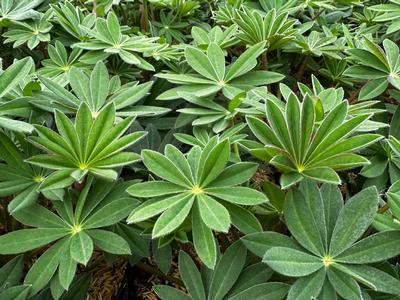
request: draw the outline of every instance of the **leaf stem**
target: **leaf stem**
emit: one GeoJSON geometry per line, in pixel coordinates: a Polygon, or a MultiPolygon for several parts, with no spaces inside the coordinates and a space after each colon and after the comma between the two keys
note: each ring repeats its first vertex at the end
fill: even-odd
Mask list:
{"type": "Polygon", "coordinates": [[[184,287],[184,286],[183,282],[179,279],[173,276],[167,275],[163,273],[158,269],[157,268],[144,263],[140,261],[135,264],[135,266],[138,268],[150,274],[155,275],[165,280],[180,286],[180,287],[184,287]]]}
{"type": "Polygon", "coordinates": [[[306,55],[303,60],[297,73],[296,72],[296,77],[297,81],[301,81],[302,78],[305,72],[305,68],[306,69],[309,58],[309,55],[306,55]]]}

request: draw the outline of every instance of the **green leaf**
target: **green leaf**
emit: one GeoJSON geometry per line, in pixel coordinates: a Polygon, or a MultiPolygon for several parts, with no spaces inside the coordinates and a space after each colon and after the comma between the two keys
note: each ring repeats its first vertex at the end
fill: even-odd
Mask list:
{"type": "Polygon", "coordinates": [[[378,200],[379,198],[378,193],[375,187],[370,187],[361,191],[346,202],[339,215],[334,229],[332,235],[329,252],[332,256],[336,256],[350,247],[365,231],[371,224],[378,207],[378,200]]]}
{"type": "Polygon", "coordinates": [[[40,188],[41,191],[46,191],[55,189],[64,188],[69,186],[75,182],[74,178],[70,176],[73,170],[69,169],[65,169],[67,170],[61,170],[54,172],[50,175],[41,183],[40,188]]]}
{"type": "MultiPolygon", "coordinates": [[[[99,140],[103,137],[104,133],[111,129],[114,123],[116,111],[115,106],[111,103],[104,107],[98,114],[93,124],[90,129],[88,142],[85,153],[83,153],[86,158],[94,159],[93,151],[95,148],[99,140]]],[[[97,110],[92,112],[93,115],[98,112],[97,110]]],[[[109,146],[108,144],[105,148],[109,146]]]]}
{"type": "Polygon", "coordinates": [[[104,251],[112,254],[121,255],[127,255],[131,254],[130,248],[127,242],[123,238],[116,234],[110,231],[102,230],[88,230],[87,233],[93,241],[94,245],[104,251]]]}
{"type": "Polygon", "coordinates": [[[218,175],[218,177],[211,182],[207,187],[228,187],[241,184],[249,180],[253,176],[257,169],[258,165],[254,163],[248,162],[241,162],[232,165],[224,169],[224,171],[218,175]]]}
{"type": "MultiPolygon", "coordinates": [[[[80,146],[82,150],[82,153],[85,154],[87,146],[89,139],[90,130],[92,126],[93,121],[91,112],[88,106],[84,101],[80,106],[76,115],[75,124],[76,130],[78,137],[80,146]]],[[[80,161],[81,161],[85,158],[81,156],[80,161]]]]}
{"type": "MultiPolygon", "coordinates": [[[[324,255],[325,251],[325,248],[322,236],[318,230],[315,229],[322,224],[318,224],[312,212],[312,208],[309,203],[304,197],[303,193],[296,189],[293,189],[288,192],[285,202],[284,211],[285,220],[288,228],[297,241],[305,248],[316,255],[324,255]]],[[[321,210],[320,213],[324,213],[321,210]]]]}
{"type": "Polygon", "coordinates": [[[233,296],[254,286],[265,282],[270,279],[274,271],[265,264],[261,262],[250,265],[245,268],[240,274],[234,285],[226,296],[229,300],[231,296],[233,296]]]}
{"type": "Polygon", "coordinates": [[[42,246],[50,243],[68,234],[69,233],[68,229],[62,228],[39,228],[35,229],[23,229],[11,232],[7,234],[0,236],[0,254],[15,254],[25,252],[42,246]]]}
{"type": "Polygon", "coordinates": [[[210,195],[221,199],[235,204],[248,205],[256,205],[267,202],[268,200],[264,194],[253,189],[245,187],[232,187],[228,188],[208,188],[204,189],[205,193],[210,195]]]}
{"type": "Polygon", "coordinates": [[[38,188],[39,184],[33,184],[28,188],[23,191],[13,198],[13,199],[8,205],[8,210],[10,214],[15,216],[15,212],[16,213],[30,206],[35,203],[39,195],[38,188]]]}
{"type": "Polygon", "coordinates": [[[53,93],[57,96],[58,100],[59,101],[64,104],[67,105],[74,107],[79,107],[81,101],[78,99],[70,92],[52,80],[46,78],[39,75],[38,76],[39,80],[53,93]]]}
{"type": "Polygon", "coordinates": [[[184,192],[185,190],[184,188],[178,185],[167,182],[161,181],[151,181],[149,182],[138,183],[128,187],[127,192],[131,195],[137,197],[152,197],[184,192]]]}
{"type": "Polygon", "coordinates": [[[400,281],[392,276],[380,270],[370,266],[364,265],[341,265],[338,264],[334,267],[348,274],[358,281],[368,286],[374,290],[380,292],[398,295],[400,294],[400,281]]]}
{"type": "Polygon", "coordinates": [[[215,73],[217,77],[215,78],[220,81],[224,80],[225,72],[225,59],[224,54],[220,47],[215,43],[211,42],[208,46],[207,51],[207,57],[209,58],[210,62],[213,67],[214,73],[215,73]]]}
{"type": "Polygon", "coordinates": [[[90,102],[93,108],[97,111],[103,106],[108,94],[109,86],[109,77],[107,69],[105,65],[101,60],[95,66],[91,74],[90,81],[90,102]]]}
{"type": "Polygon", "coordinates": [[[297,183],[304,179],[304,175],[303,177],[302,174],[297,172],[287,172],[289,173],[285,173],[281,174],[280,181],[280,182],[282,189],[287,189],[291,187],[297,183]]]}
{"type": "Polygon", "coordinates": [[[4,287],[17,285],[23,276],[24,264],[24,262],[23,255],[19,255],[10,260],[0,268],[0,292],[4,287]]]}
{"type": "Polygon", "coordinates": [[[23,209],[18,211],[14,213],[13,217],[17,220],[25,225],[42,228],[64,228],[69,225],[61,218],[54,213],[42,206],[35,203],[30,205],[28,209],[23,209]]]}
{"type": "Polygon", "coordinates": [[[251,70],[255,67],[257,63],[256,59],[263,51],[264,53],[265,42],[261,42],[248,48],[245,52],[241,54],[235,62],[230,65],[228,69],[225,77],[225,81],[228,82],[232,79],[244,74],[251,70]]]}
{"type": "Polygon", "coordinates": [[[35,294],[39,291],[46,286],[55,273],[60,261],[60,256],[66,245],[67,245],[68,239],[66,238],[59,241],[48,249],[45,253],[40,256],[39,258],[30,269],[25,278],[24,284],[31,285],[32,294],[35,294]]]}
{"type": "Polygon", "coordinates": [[[325,184],[320,188],[320,192],[323,200],[324,208],[325,224],[327,239],[327,241],[330,241],[337,219],[343,206],[343,201],[340,189],[336,185],[325,184]]]}
{"type": "Polygon", "coordinates": [[[208,299],[213,300],[222,300],[235,283],[241,272],[244,266],[246,258],[246,249],[240,241],[237,241],[229,247],[219,261],[216,267],[211,280],[211,284],[209,290],[208,299]]]}
{"type": "Polygon", "coordinates": [[[129,216],[127,220],[128,223],[135,223],[143,221],[161,213],[162,212],[173,206],[179,202],[183,201],[187,201],[193,196],[184,192],[180,194],[161,199],[157,198],[149,200],[145,202],[141,205],[133,210],[129,216]]]}
{"type": "Polygon", "coordinates": [[[200,300],[205,300],[206,298],[204,289],[203,284],[200,273],[197,268],[196,264],[193,261],[188,254],[183,251],[179,251],[179,271],[186,288],[193,299],[200,300]]]}
{"type": "Polygon", "coordinates": [[[75,234],[71,237],[70,250],[71,257],[77,262],[82,264],[85,265],[87,264],[92,255],[93,249],[93,242],[89,235],[82,231],[76,234],[75,234]]]}
{"type": "Polygon", "coordinates": [[[297,151],[294,152],[294,159],[300,162],[302,158],[301,155],[300,149],[296,146],[300,144],[301,121],[300,116],[301,112],[300,104],[297,98],[293,95],[290,95],[286,105],[286,115],[285,113],[287,125],[289,130],[290,138],[293,144],[297,151]]]}
{"type": "Polygon", "coordinates": [[[192,298],[181,291],[175,288],[165,285],[155,285],[153,289],[160,298],[164,300],[191,300],[192,298]]]}
{"type": "Polygon", "coordinates": [[[58,278],[61,285],[64,289],[68,290],[75,276],[77,265],[76,261],[73,260],[70,254],[69,244],[64,250],[60,256],[60,260],[58,272],[58,278]]]}
{"type": "Polygon", "coordinates": [[[299,278],[291,287],[287,298],[289,300],[302,300],[317,299],[318,294],[319,295],[322,288],[325,280],[326,270],[323,268],[318,271],[307,276],[299,278]]]}
{"type": "Polygon", "coordinates": [[[292,157],[296,157],[295,154],[294,146],[291,140],[288,128],[283,113],[279,107],[271,100],[266,100],[266,115],[272,129],[277,137],[284,148],[292,157]]]}
{"type": "Polygon", "coordinates": [[[160,237],[170,233],[180,226],[184,221],[188,215],[192,207],[195,197],[191,196],[192,197],[186,197],[182,199],[162,213],[160,217],[157,220],[154,226],[152,233],[152,238],[160,237]]]}
{"type": "Polygon", "coordinates": [[[366,100],[372,99],[379,96],[383,93],[384,93],[387,88],[389,83],[388,82],[386,78],[378,78],[380,79],[376,79],[372,80],[362,87],[359,94],[359,100],[363,101],[366,100]]]}
{"type": "MultiPolygon", "coordinates": [[[[314,153],[316,148],[321,146],[322,141],[327,140],[330,133],[338,129],[337,127],[341,126],[347,115],[348,109],[348,104],[345,100],[339,104],[331,111],[328,114],[324,119],[316,132],[312,142],[307,152],[307,158],[312,157],[313,153],[314,153]]],[[[342,132],[337,132],[338,136],[342,132]]],[[[335,143],[338,140],[334,139],[335,143]]]]}
{"type": "Polygon", "coordinates": [[[347,274],[340,271],[334,268],[328,268],[327,274],[329,279],[329,281],[337,293],[343,298],[347,300],[359,300],[363,299],[361,295],[361,291],[360,287],[356,281],[352,277],[347,274]]]}
{"type": "Polygon", "coordinates": [[[200,160],[200,167],[198,176],[200,184],[200,187],[205,187],[211,182],[219,176],[224,169],[229,159],[230,155],[230,144],[228,138],[213,147],[209,153],[204,151],[200,160]]]}
{"type": "Polygon", "coordinates": [[[18,286],[14,286],[2,291],[0,291],[0,295],[1,299],[8,300],[23,300],[28,299],[29,295],[31,292],[31,287],[28,285],[20,285],[18,286]]]}
{"type": "Polygon", "coordinates": [[[325,281],[319,296],[320,300],[337,300],[338,298],[337,294],[335,290],[330,283],[329,280],[325,280],[325,281]]]}
{"type": "Polygon", "coordinates": [[[198,205],[200,212],[201,217],[203,221],[209,228],[217,231],[228,232],[231,222],[229,213],[227,209],[221,204],[217,201],[210,197],[205,194],[199,194],[197,197],[198,205]]]}
{"type": "Polygon", "coordinates": [[[234,86],[238,88],[246,90],[251,89],[256,86],[259,86],[266,85],[280,81],[286,77],[283,75],[275,72],[265,71],[253,71],[246,74],[240,76],[234,79],[229,82],[229,85],[234,86]]]}
{"type": "Polygon", "coordinates": [[[255,285],[237,294],[230,298],[230,300],[246,300],[244,299],[261,300],[265,299],[272,300],[279,300],[283,299],[286,295],[289,289],[289,285],[284,283],[274,282],[270,282],[266,283],[263,283],[255,285]]]}
{"type": "Polygon", "coordinates": [[[311,179],[322,182],[326,183],[335,184],[341,184],[341,180],[337,173],[332,169],[329,167],[317,167],[313,168],[307,169],[302,172],[303,175],[311,179]]]}
{"type": "Polygon", "coordinates": [[[165,156],[169,159],[182,171],[184,175],[192,181],[193,181],[193,175],[188,162],[184,154],[171,144],[167,144],[165,148],[165,156]]]}
{"type": "Polygon", "coordinates": [[[262,227],[259,220],[257,219],[251,211],[238,205],[233,204],[225,202],[224,205],[228,210],[229,212],[232,224],[240,231],[245,234],[248,234],[262,231],[262,227]]]}
{"type": "Polygon", "coordinates": [[[54,299],[59,299],[64,292],[64,289],[61,285],[59,281],[58,276],[53,276],[50,281],[50,285],[49,283],[50,288],[50,292],[54,299]]]}
{"type": "Polygon", "coordinates": [[[34,126],[33,126],[30,124],[22,121],[10,119],[11,118],[0,117],[0,127],[2,127],[10,130],[13,131],[24,133],[30,133],[34,130],[34,126]]]}
{"type": "Polygon", "coordinates": [[[400,179],[392,184],[387,193],[388,200],[388,204],[392,213],[396,218],[400,219],[400,179]]]}
{"type": "Polygon", "coordinates": [[[327,249],[328,244],[326,224],[325,207],[325,202],[316,183],[314,181],[306,179],[301,182],[299,188],[304,197],[304,202],[305,202],[310,215],[310,219],[313,219],[312,223],[315,223],[320,237],[325,249],[327,249]]]}
{"type": "Polygon", "coordinates": [[[316,114],[314,104],[312,98],[308,96],[305,96],[301,108],[301,136],[300,150],[299,148],[300,157],[304,160],[306,156],[308,148],[311,142],[313,136],[316,114]]]}
{"type": "MultiPolygon", "coordinates": [[[[162,238],[158,239],[153,239],[152,242],[152,246],[151,246],[154,257],[158,267],[163,273],[168,274],[172,266],[172,249],[170,244],[164,245],[166,244],[161,244],[163,243],[162,238]]],[[[167,243],[170,239],[167,235],[166,239],[167,243]]]]}
{"type": "Polygon", "coordinates": [[[205,225],[201,218],[197,202],[195,202],[194,208],[192,212],[192,227],[193,241],[196,252],[202,262],[210,269],[214,269],[217,257],[217,253],[215,240],[211,229],[205,225]]]}
{"type": "Polygon", "coordinates": [[[350,67],[346,69],[343,75],[355,78],[370,80],[371,79],[377,79],[381,78],[386,77],[387,73],[379,70],[374,69],[370,67],[364,66],[350,66],[350,67]]]}
{"type": "Polygon", "coordinates": [[[335,257],[335,261],[346,263],[359,264],[366,264],[373,263],[385,260],[396,256],[400,254],[400,243],[398,243],[400,236],[400,231],[392,230],[377,233],[367,237],[356,243],[352,246],[343,252],[339,255],[335,257]]]}
{"type": "Polygon", "coordinates": [[[3,133],[0,132],[0,143],[2,150],[0,154],[1,158],[8,164],[12,166],[17,166],[23,170],[29,173],[29,169],[27,165],[23,162],[24,158],[14,143],[8,136],[3,133]]]}
{"type": "Polygon", "coordinates": [[[246,120],[249,127],[258,140],[265,145],[269,145],[278,147],[282,148],[282,144],[281,143],[278,139],[275,134],[269,126],[261,120],[257,118],[250,116],[246,116],[246,120]]]}
{"type": "Polygon", "coordinates": [[[0,76],[0,97],[3,97],[14,89],[29,73],[33,66],[33,61],[31,57],[26,57],[11,64],[0,76]]]}
{"type": "Polygon", "coordinates": [[[191,183],[189,179],[185,177],[183,173],[167,158],[159,153],[151,150],[143,150],[142,153],[143,162],[149,170],[164,180],[169,181],[178,185],[186,187],[191,186],[191,183]]]}
{"type": "Polygon", "coordinates": [[[272,269],[279,273],[287,276],[296,277],[301,277],[306,276],[315,272],[323,267],[322,260],[317,257],[298,250],[293,249],[284,247],[273,247],[266,252],[263,258],[263,262],[267,263],[272,269]]]}
{"type": "Polygon", "coordinates": [[[247,248],[256,255],[262,258],[266,252],[270,249],[276,247],[282,247],[300,250],[302,249],[300,245],[293,239],[285,235],[275,232],[269,231],[260,232],[249,234],[241,238],[242,241],[247,248]]]}
{"type": "Polygon", "coordinates": [[[108,203],[97,210],[90,214],[88,218],[86,218],[83,225],[85,229],[88,229],[104,227],[112,225],[120,221],[126,217],[133,208],[137,205],[135,201],[132,198],[127,197],[123,198],[118,198],[108,203]]]}
{"type": "Polygon", "coordinates": [[[90,97],[90,84],[88,76],[79,69],[80,68],[72,67],[69,74],[70,76],[70,84],[74,92],[82,102],[82,103],[86,103],[86,105],[90,105],[91,104],[90,97]]]}
{"type": "Polygon", "coordinates": [[[200,50],[196,48],[189,46],[185,48],[185,57],[188,64],[197,72],[203,76],[209,79],[214,81],[218,81],[218,76],[214,69],[214,67],[212,63],[206,55],[200,50]]]}

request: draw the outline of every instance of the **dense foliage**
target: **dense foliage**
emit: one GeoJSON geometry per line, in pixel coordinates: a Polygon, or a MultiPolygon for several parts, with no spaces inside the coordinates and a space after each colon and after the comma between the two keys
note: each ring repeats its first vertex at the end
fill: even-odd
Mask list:
{"type": "Polygon", "coordinates": [[[154,293],[163,300],[241,300],[264,299],[271,300],[400,299],[400,0],[151,0],[0,0],[1,58],[0,83],[0,300],[51,299],[85,299],[90,283],[94,255],[101,254],[110,265],[122,260],[160,277],[164,283],[153,286],[154,293]]]}

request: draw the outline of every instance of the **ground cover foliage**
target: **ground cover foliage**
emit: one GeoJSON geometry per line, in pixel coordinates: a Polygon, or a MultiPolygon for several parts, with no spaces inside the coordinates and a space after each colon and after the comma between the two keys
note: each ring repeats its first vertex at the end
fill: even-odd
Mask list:
{"type": "Polygon", "coordinates": [[[102,255],[109,265],[124,260],[162,278],[164,283],[150,287],[161,300],[219,300],[400,299],[400,0],[356,0],[76,0],[0,0],[1,58],[0,85],[0,299],[85,299],[95,256],[102,255]],[[156,266],[143,268],[152,261],[156,266]]]}

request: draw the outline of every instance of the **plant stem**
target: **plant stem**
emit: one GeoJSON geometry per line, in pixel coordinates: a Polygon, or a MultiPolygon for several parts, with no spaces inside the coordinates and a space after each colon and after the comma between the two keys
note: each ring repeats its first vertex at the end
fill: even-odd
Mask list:
{"type": "Polygon", "coordinates": [[[155,267],[151,266],[139,261],[134,265],[138,268],[150,274],[156,275],[161,278],[165,280],[178,285],[182,287],[184,287],[184,286],[183,282],[179,279],[173,276],[167,275],[163,273],[155,267]]]}
{"type": "Polygon", "coordinates": [[[262,53],[261,58],[261,67],[263,70],[267,70],[268,68],[268,62],[267,53],[266,51],[262,53]]]}
{"type": "Polygon", "coordinates": [[[297,81],[301,81],[302,78],[304,74],[305,70],[306,69],[309,57],[309,55],[305,56],[303,60],[297,73],[296,72],[296,77],[297,81]]]}
{"type": "Polygon", "coordinates": [[[143,5],[141,5],[142,12],[141,23],[141,27],[142,31],[146,32],[149,30],[147,29],[148,23],[148,5],[147,0],[143,0],[143,5]]]}
{"type": "Polygon", "coordinates": [[[318,13],[311,19],[313,20],[317,19],[324,11],[324,9],[319,10],[318,13]]]}
{"type": "MultiPolygon", "coordinates": [[[[238,155],[237,156],[240,161],[240,155],[239,148],[237,143],[233,143],[232,145],[234,153],[236,154],[234,155],[238,155]]],[[[231,121],[231,126],[233,127],[235,125],[234,118],[232,118],[231,121]]]]}
{"type": "Polygon", "coordinates": [[[385,205],[380,208],[379,207],[378,213],[381,214],[385,212],[390,208],[388,204],[386,203],[385,205]]]}
{"type": "Polygon", "coordinates": [[[93,0],[93,12],[97,17],[97,0],[93,0]]]}
{"type": "Polygon", "coordinates": [[[119,6],[120,10],[125,24],[127,25],[128,23],[128,19],[125,11],[121,2],[120,1],[119,6]]]}

